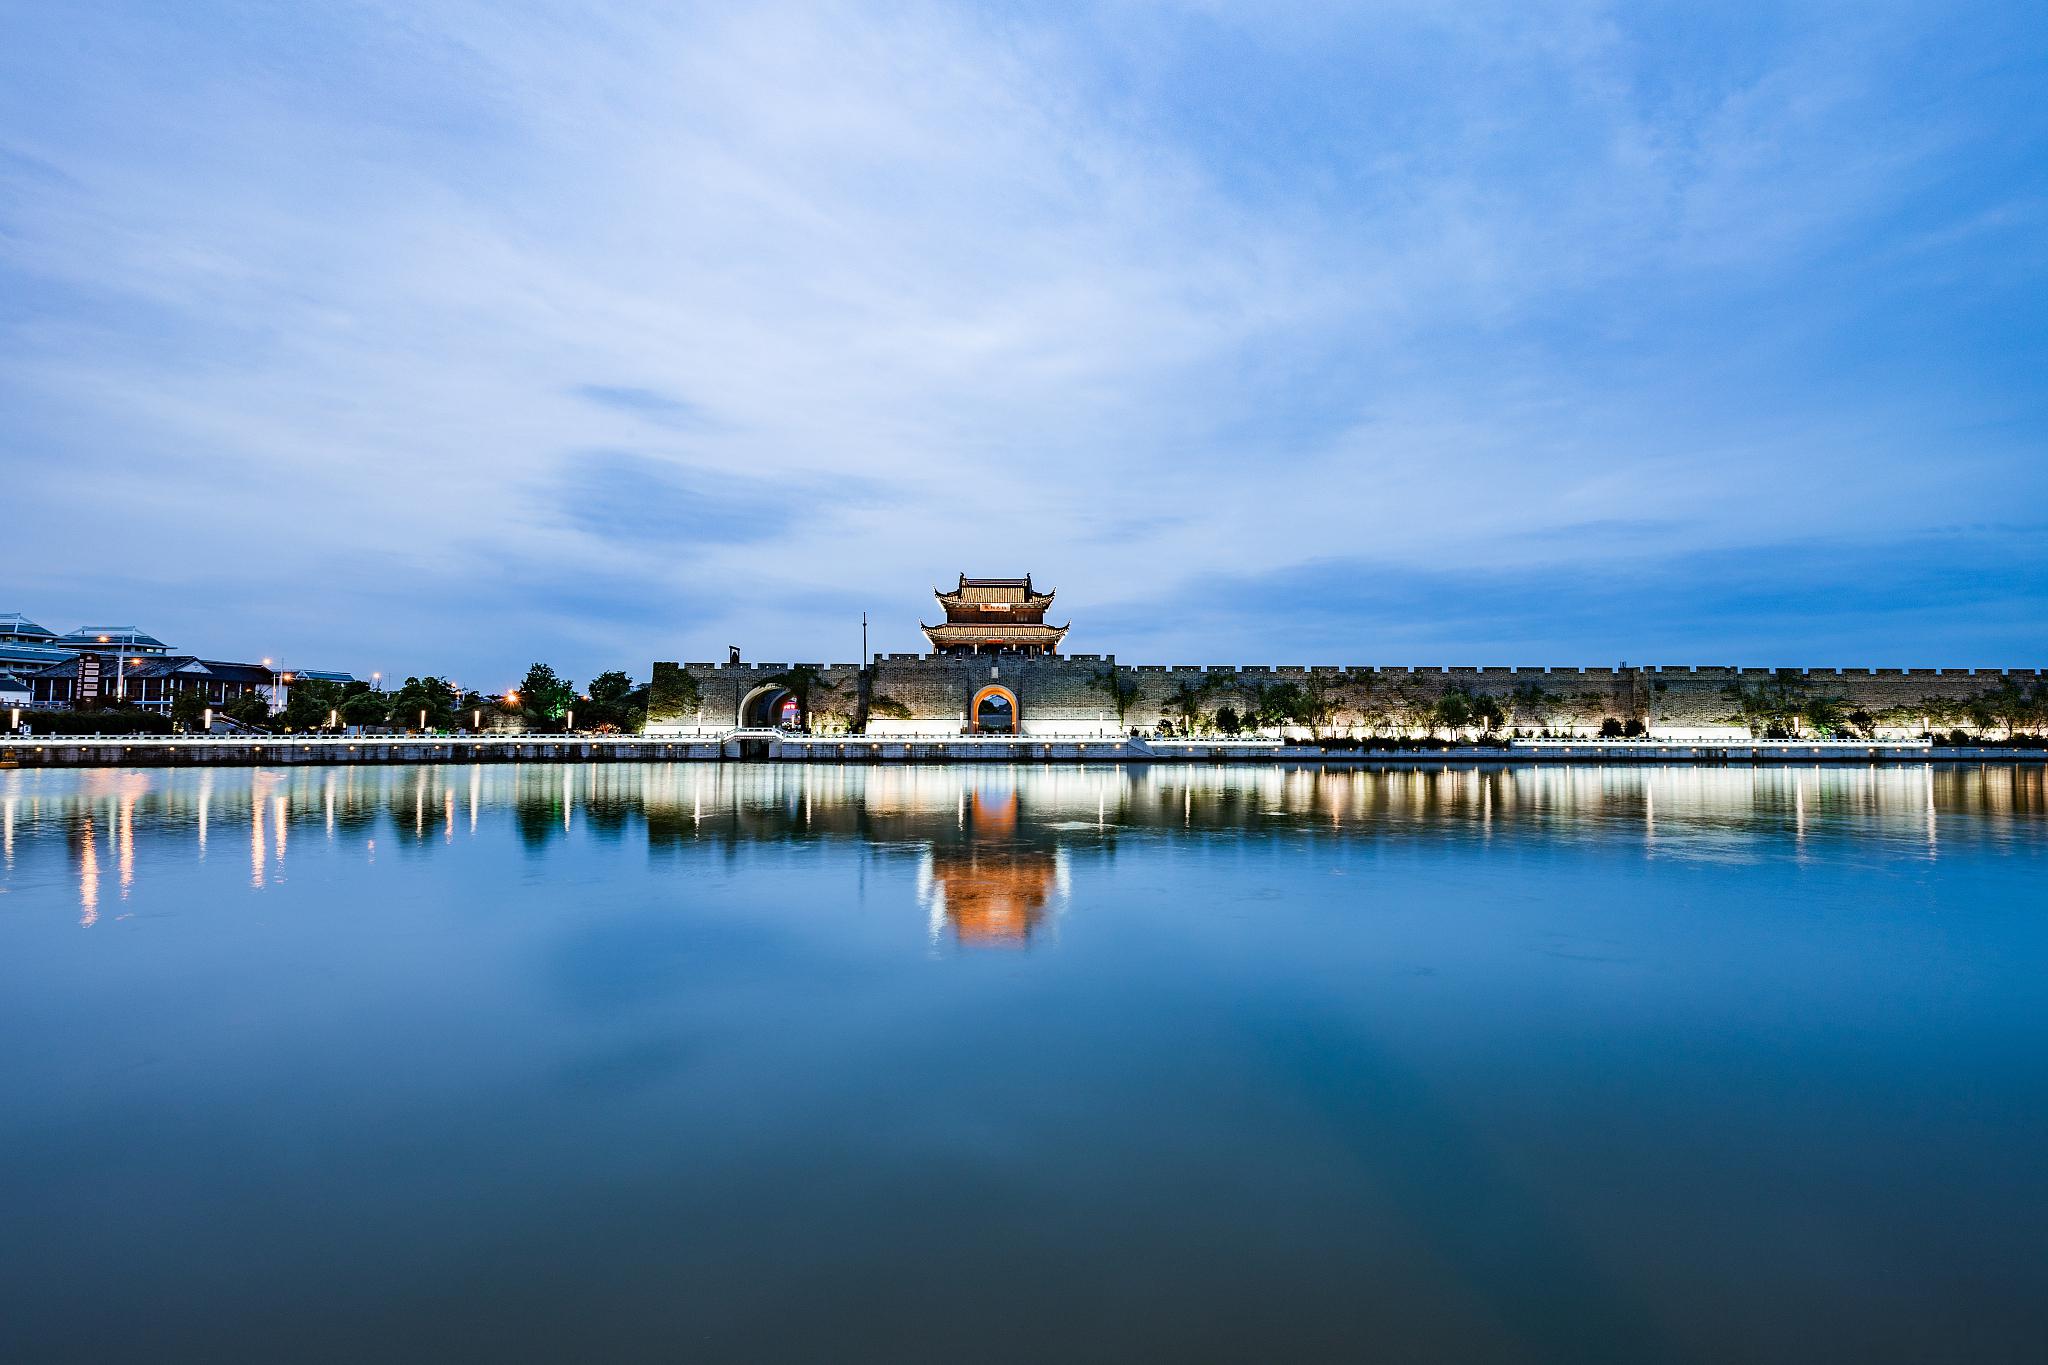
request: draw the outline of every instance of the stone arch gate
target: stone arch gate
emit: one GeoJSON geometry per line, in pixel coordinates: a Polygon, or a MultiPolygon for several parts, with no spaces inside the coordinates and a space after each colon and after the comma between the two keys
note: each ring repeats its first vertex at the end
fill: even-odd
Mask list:
{"type": "Polygon", "coordinates": [[[1015,693],[1005,686],[990,684],[976,692],[968,710],[968,729],[976,733],[1021,734],[1021,707],[1015,693]]]}

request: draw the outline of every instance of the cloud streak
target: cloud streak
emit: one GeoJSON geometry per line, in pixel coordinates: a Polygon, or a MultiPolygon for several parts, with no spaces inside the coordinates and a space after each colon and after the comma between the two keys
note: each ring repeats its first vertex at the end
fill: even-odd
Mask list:
{"type": "MultiPolygon", "coordinates": [[[[1198,606],[1221,583],[1286,585],[1318,564],[1365,563],[1400,581],[1552,571],[1557,648],[1592,647],[1615,564],[1674,588],[1658,604],[1672,649],[1720,647],[1744,626],[1676,588],[1752,545],[1883,544],[1897,592],[1948,581],[1946,527],[2048,494],[2040,206],[2019,193],[2048,128],[2032,92],[2048,51],[2040,18],[2015,5],[1960,27],[1935,5],[1812,18],[1764,9],[1664,15],[1595,5],[994,8],[417,4],[314,14],[136,6],[25,15],[0,63],[0,401],[18,518],[16,608],[52,618],[128,616],[205,652],[392,659],[485,676],[551,647],[506,636],[556,629],[571,672],[716,651],[738,630],[751,652],[810,658],[866,603],[884,648],[912,648],[925,585],[961,566],[1024,566],[1058,585],[1078,624],[1128,629],[1175,655],[1364,653],[1376,640],[1450,649],[1414,596],[1350,596],[1342,613],[1266,603],[1256,629],[1198,606]],[[504,614],[496,632],[382,609],[424,579],[504,614]],[[78,524],[116,526],[87,580],[65,569],[78,524]],[[517,609],[488,596],[508,561],[548,564],[517,609]]],[[[1933,637],[1980,658],[2040,607],[2028,581],[1990,574],[1933,637]]],[[[1876,652],[1925,621],[1870,617],[1837,645],[1876,652]]],[[[1799,612],[1746,598],[1757,639],[1786,638],[1799,612]]]]}

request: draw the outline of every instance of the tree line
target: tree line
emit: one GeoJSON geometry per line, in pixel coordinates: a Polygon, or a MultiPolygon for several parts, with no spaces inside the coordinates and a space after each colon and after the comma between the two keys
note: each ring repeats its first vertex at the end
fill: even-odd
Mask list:
{"type": "MultiPolygon", "coordinates": [[[[582,691],[546,663],[535,662],[517,687],[499,697],[461,689],[442,676],[411,676],[392,691],[376,690],[368,682],[299,678],[289,682],[283,706],[273,709],[267,689],[253,689],[211,710],[246,726],[295,732],[313,732],[344,727],[404,730],[456,730],[522,722],[532,728],[566,727],[572,717],[576,730],[637,732],[644,722],[648,691],[621,669],[598,674],[582,691]]],[[[194,694],[175,699],[170,717],[184,729],[201,728],[208,703],[194,694]]]]}
{"type": "MultiPolygon", "coordinates": [[[[1184,737],[1246,734],[1288,725],[1304,728],[1319,742],[1329,731],[1363,729],[1376,736],[1419,732],[1432,736],[1476,732],[1483,736],[1512,728],[1546,731],[1554,726],[1611,721],[1621,734],[1629,723],[1609,715],[1609,696],[1599,692],[1557,692],[1529,682],[1499,694],[1456,685],[1438,691],[1370,670],[1311,672],[1302,678],[1270,682],[1255,678],[1212,675],[1177,679],[1156,732],[1184,737]]],[[[1128,727],[1130,709],[1141,691],[1141,676],[1133,669],[1112,665],[1098,670],[1091,683],[1114,705],[1120,727],[1128,727]]]]}
{"type": "MultiPolygon", "coordinates": [[[[1556,691],[1530,681],[1497,693],[1456,684],[1438,691],[1399,677],[1363,669],[1319,672],[1277,682],[1223,675],[1176,679],[1155,731],[1184,737],[1254,733],[1282,726],[1300,726],[1319,742],[1330,730],[1365,731],[1376,737],[1403,734],[1489,737],[1505,731],[1543,734],[1597,727],[1604,737],[1630,737],[1647,732],[1642,718],[1614,715],[1617,698],[1604,690],[1556,691]]],[[[1852,705],[1846,697],[1818,690],[1811,678],[1796,669],[1781,669],[1765,679],[1730,683],[1721,690],[1730,710],[1716,718],[1763,738],[1874,738],[1881,729],[1911,729],[1925,733],[2002,731],[2008,740],[2048,728],[2048,683],[2005,678],[1997,686],[1967,699],[1926,698],[1872,712],[1852,705]]],[[[1111,701],[1122,728],[1141,690],[1141,676],[1133,669],[1113,665],[1097,671],[1091,684],[1111,701]]],[[[1668,686],[1661,678],[1650,683],[1652,695],[1661,695],[1668,686]]]]}

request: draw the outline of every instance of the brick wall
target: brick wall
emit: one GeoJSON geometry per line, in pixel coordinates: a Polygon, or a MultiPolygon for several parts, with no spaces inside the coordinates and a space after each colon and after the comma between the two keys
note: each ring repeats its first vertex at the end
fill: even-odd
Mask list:
{"type": "MultiPolygon", "coordinates": [[[[1781,670],[1758,667],[1412,667],[1119,665],[1113,656],[1077,655],[1046,659],[878,654],[869,680],[852,664],[814,665],[833,686],[813,696],[814,725],[825,730],[857,722],[873,698],[870,734],[953,733],[966,727],[972,698],[986,686],[1003,686],[1017,697],[1026,734],[1077,736],[1153,727],[1180,712],[1171,703],[1181,692],[1198,693],[1205,716],[1226,705],[1242,711],[1255,688],[1288,685],[1323,688],[1336,704],[1333,733],[1384,733],[1418,729],[1428,708],[1451,689],[1494,697],[1507,708],[1518,689],[1534,689],[1542,695],[1510,717],[1513,728],[1594,731],[1606,720],[1642,720],[1655,734],[1734,733],[1737,708],[1727,689],[1778,682],[1781,670]],[[1137,687],[1119,727],[1115,701],[1096,681],[1111,669],[1137,687]],[[908,710],[908,717],[889,715],[890,702],[908,710]]],[[[1808,695],[1842,698],[1844,710],[1865,710],[1899,733],[1918,732],[1923,703],[1965,703],[2012,680],[2031,688],[2048,682],[2039,669],[1930,669],[1788,670],[1808,695]]],[[[758,694],[792,666],[778,662],[735,664],[655,663],[657,703],[650,707],[650,731],[671,734],[721,733],[735,724],[748,697],[758,694]],[[696,683],[697,705],[687,712],[659,705],[664,679],[684,672],[696,683]]]]}

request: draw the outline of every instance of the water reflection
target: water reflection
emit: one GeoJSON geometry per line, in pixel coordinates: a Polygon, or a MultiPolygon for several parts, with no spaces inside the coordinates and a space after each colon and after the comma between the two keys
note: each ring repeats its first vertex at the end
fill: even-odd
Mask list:
{"type": "Polygon", "coordinates": [[[933,838],[919,872],[919,895],[927,906],[931,939],[936,946],[949,933],[960,946],[1018,947],[1027,946],[1045,917],[1048,900],[1065,885],[1063,850],[1049,839],[1035,843],[1030,835],[1037,826],[1020,827],[1021,793],[1013,790],[962,792],[957,808],[955,838],[933,838]]]}
{"type": "Polygon", "coordinates": [[[401,1337],[441,1356],[830,1360],[858,1341],[887,1359],[2027,1360],[2048,1328],[2048,1183],[2037,1136],[2048,1124],[2043,773],[2036,767],[1379,770],[493,765],[0,774],[0,1170],[3,1360],[365,1359],[401,1337]]]}
{"type": "Polygon", "coordinates": [[[412,857],[509,830],[531,855],[560,841],[641,842],[657,857],[688,850],[818,840],[853,840],[882,857],[916,859],[920,900],[934,939],[965,945],[1027,946],[1041,937],[1078,858],[1110,859],[1120,838],[1204,839],[1218,836],[1358,840],[1623,838],[1650,857],[1721,861],[1811,857],[1845,845],[1894,857],[1937,859],[1953,842],[2040,837],[2044,771],[2033,764],[1883,768],[1471,768],[1467,769],[819,767],[597,764],[198,770],[11,771],[0,775],[0,849],[8,882],[46,874],[51,849],[64,849],[82,926],[99,922],[106,858],[123,899],[167,857],[206,858],[210,830],[224,820],[248,828],[247,887],[260,892],[283,876],[299,839],[371,857],[381,833],[412,857]]]}

